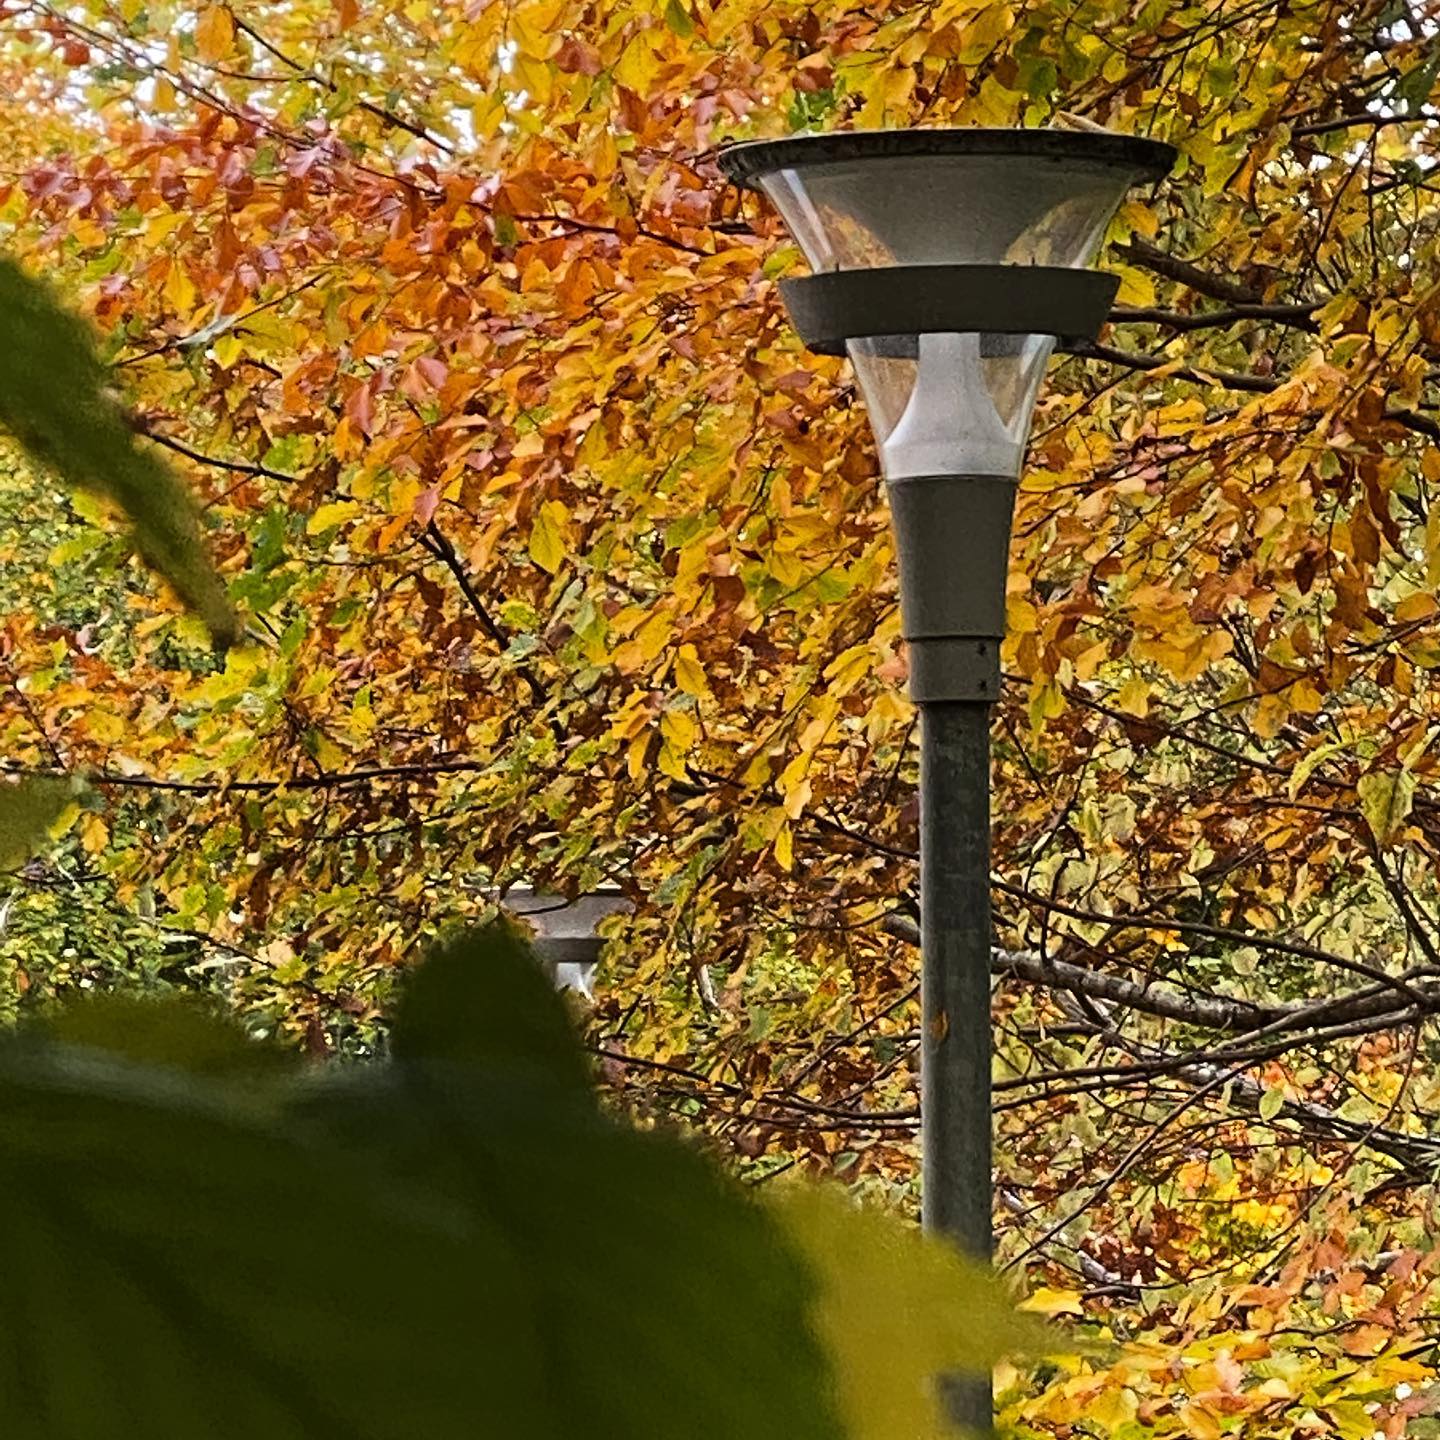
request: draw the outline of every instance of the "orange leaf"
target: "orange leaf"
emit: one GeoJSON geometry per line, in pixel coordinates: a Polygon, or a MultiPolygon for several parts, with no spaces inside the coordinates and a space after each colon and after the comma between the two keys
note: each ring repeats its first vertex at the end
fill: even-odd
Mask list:
{"type": "Polygon", "coordinates": [[[204,62],[213,63],[226,57],[233,51],[235,38],[235,22],[229,10],[224,5],[211,5],[203,11],[196,25],[195,36],[197,53],[204,62]]]}

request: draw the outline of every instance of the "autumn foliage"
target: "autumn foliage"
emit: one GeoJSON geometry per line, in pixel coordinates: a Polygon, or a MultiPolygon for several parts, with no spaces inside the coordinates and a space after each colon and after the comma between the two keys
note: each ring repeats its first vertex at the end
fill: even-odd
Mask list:
{"type": "MultiPolygon", "coordinates": [[[[799,127],[1094,123],[1176,144],[1176,173],[1123,208],[1101,260],[1123,277],[1113,321],[1092,352],[1056,364],[1037,416],[1012,553],[1005,691],[995,725],[1000,1256],[1054,1309],[1133,1343],[1123,1356],[1014,1378],[1006,1412],[1025,1435],[1425,1435],[1432,1313],[1428,1225],[1439,1095],[1431,1020],[1440,1004],[1440,694],[1440,304],[1434,168],[1440,10],[1431,0],[940,0],[914,5],[687,0],[428,3],[4,4],[5,240],[93,315],[135,426],[192,481],[247,638],[227,654],[108,538],[92,501],[63,535],[28,529],[6,551],[0,736],[12,770],[90,772],[102,783],[64,818],[78,905],[131,914],[190,945],[183,980],[222,990],[248,1019],[323,1052],[373,1047],[381,1004],[421,941],[517,878],[570,893],[619,882],[638,907],[611,945],[590,1034],[612,1092],[641,1115],[689,1118],[756,1180],[791,1165],[833,1172],[900,1204],[914,1198],[915,756],[885,503],[848,366],[803,353],[774,286],[801,263],[771,214],[722,182],[717,146],[799,127]]],[[[12,960],[8,983],[32,1000],[84,971],[12,960]]],[[[23,497],[44,483],[18,465],[9,488],[23,497]]],[[[62,884],[41,866],[24,895],[62,884]]]]}

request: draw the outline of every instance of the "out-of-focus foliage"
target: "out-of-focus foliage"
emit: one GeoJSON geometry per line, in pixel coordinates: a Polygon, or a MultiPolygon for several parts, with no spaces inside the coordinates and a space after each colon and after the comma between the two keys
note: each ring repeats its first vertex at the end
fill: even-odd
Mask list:
{"type": "Polygon", "coordinates": [[[182,1440],[182,1436],[385,1437],[522,1433],[537,1440],[577,1433],[640,1440],[684,1434],[718,1440],[773,1436],[886,1440],[939,1434],[930,1366],[974,1370],[994,1364],[1003,1350],[1044,1341],[1041,1325],[1008,1309],[993,1279],[918,1236],[903,1246],[904,1269],[892,1268],[900,1222],[861,1216],[841,1200],[796,1202],[769,1213],[675,1139],[639,1134],[605,1119],[574,1073],[579,1057],[559,1003],[524,944],[495,931],[455,941],[420,972],[397,1019],[392,1064],[308,1075],[183,1003],[92,1001],[0,1046],[0,1209],[9,1238],[1,1287],[4,1431],[25,1440],[182,1440]],[[886,1377],[898,1406],[848,1419],[838,1404],[862,1395],[846,1367],[876,1357],[866,1344],[877,1300],[891,1312],[886,1377]],[[818,1224],[829,1242],[799,1258],[788,1235],[818,1224]],[[517,1022],[501,1043],[488,1020],[497,1009],[517,1022]],[[597,1240],[577,1248],[580,1215],[597,1240]]]}
{"type": "Polygon", "coordinates": [[[71,484],[116,501],[134,522],[136,540],[148,560],[175,585],[182,597],[200,613],[219,646],[235,639],[234,619],[219,580],[205,556],[189,495],[153,450],[137,448],[124,415],[107,391],[108,375],[82,322],[57,303],[44,286],[8,259],[0,258],[0,421],[35,461],[54,470],[71,484]]]}
{"type": "MultiPolygon", "coordinates": [[[[1177,144],[1176,174],[1123,208],[1101,259],[1122,274],[1120,304],[1094,353],[1056,365],[1038,416],[1012,556],[1007,682],[995,729],[1000,1252],[1066,1312],[1139,1348],[1014,1381],[1005,1413],[1037,1434],[1426,1434],[1433,1322],[1427,1240],[1437,1117],[1436,667],[1440,667],[1436,119],[1440,16],[1430,0],[947,0],[921,5],[533,1],[441,6],[363,0],[49,6],[9,2],[3,45],[7,243],[92,311],[135,423],[187,467],[250,644],[216,663],[203,636],[78,517],[50,582],[116,597],[95,623],[10,599],[0,649],[15,678],[0,714],[7,763],[31,773],[85,767],[100,783],[64,838],[103,879],[85,892],[120,918],[187,932],[248,1021],[321,1050],[372,1046],[385,996],[419,940],[516,877],[572,892],[615,879],[639,905],[611,947],[589,1033],[611,1088],[640,1114],[688,1116],[757,1181],[791,1166],[838,1172],[862,1191],[905,1204],[914,1191],[914,754],[883,495],[849,370],[800,350],[773,286],[799,262],[772,215],[722,184],[714,147],[799,126],[1093,122],[1177,144]]],[[[45,861],[16,881],[12,928],[57,894],[45,861]]]]}
{"type": "Polygon", "coordinates": [[[22,777],[6,785],[0,792],[0,863],[11,869],[27,858],[34,845],[61,816],[69,797],[70,783],[57,778],[41,777],[22,777]]]}

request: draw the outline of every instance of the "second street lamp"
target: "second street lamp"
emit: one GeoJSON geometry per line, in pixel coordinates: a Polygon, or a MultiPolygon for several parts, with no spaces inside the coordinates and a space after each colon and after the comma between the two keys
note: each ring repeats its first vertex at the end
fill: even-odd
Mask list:
{"type": "Polygon", "coordinates": [[[922,1189],[924,1222],[979,1257],[990,1256],[992,1227],[989,838],[989,715],[998,694],[1011,516],[1031,415],[1054,346],[1095,338],[1109,311],[1119,280],[1087,269],[1127,188],[1168,173],[1176,152],[1162,143],[1102,132],[971,129],[925,129],[813,135],[733,146],[718,159],[728,177],[768,195],[809,260],[813,275],[781,283],[796,330],[814,351],[850,355],[876,436],[895,529],[911,695],[921,709],[922,1189]]]}

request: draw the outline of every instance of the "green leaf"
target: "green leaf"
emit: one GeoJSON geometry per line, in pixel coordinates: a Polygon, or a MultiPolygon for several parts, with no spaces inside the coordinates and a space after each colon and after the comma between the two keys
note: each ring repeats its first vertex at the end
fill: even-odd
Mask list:
{"type": "Polygon", "coordinates": [[[510,247],[519,243],[520,233],[517,224],[512,216],[502,211],[495,211],[492,215],[495,243],[501,247],[510,247]]]}
{"type": "Polygon", "coordinates": [[[121,409],[107,391],[109,375],[96,354],[88,327],[58,304],[44,285],[28,276],[13,262],[0,256],[0,424],[12,432],[32,458],[54,469],[68,484],[112,498],[133,521],[135,539],[142,554],[203,618],[217,645],[229,645],[236,638],[236,622],[221,580],[206,557],[197,514],[184,488],[153,451],[140,449],[121,409]]]}
{"type": "Polygon", "coordinates": [[[1285,1094],[1282,1085],[1264,1089],[1258,1105],[1258,1111],[1260,1118],[1266,1121],[1271,1121],[1280,1113],[1285,1103],[1285,1094]]]}
{"type": "Polygon", "coordinates": [[[1409,114],[1416,114],[1430,98],[1437,78],[1440,74],[1440,45],[1433,45],[1423,60],[1408,72],[1395,84],[1392,94],[1392,101],[1399,101],[1409,114]]]}
{"type": "Polygon", "coordinates": [[[397,1060],[511,1066],[537,1071],[566,1090],[589,1094],[590,1072],[573,1034],[563,1002],[545,974],[530,945],[510,923],[501,919],[480,930],[463,933],[436,950],[411,978],[394,1021],[391,1048],[397,1060]]]}
{"type": "Polygon", "coordinates": [[[1388,845],[1403,826],[1411,811],[1417,783],[1412,772],[1403,769],[1395,772],[1372,772],[1360,777],[1357,787],[1362,812],[1377,843],[1382,846],[1388,845]]]}
{"type": "Polygon", "coordinates": [[[10,869],[22,863],[43,841],[49,828],[60,816],[76,796],[77,782],[65,777],[26,777],[18,780],[0,783],[0,869],[10,869]]]}
{"type": "Polygon", "coordinates": [[[664,15],[666,23],[673,32],[682,38],[689,38],[695,33],[695,26],[692,18],[679,0],[668,0],[664,15]]]}
{"type": "Polygon", "coordinates": [[[447,1440],[484,1434],[548,1434],[544,1343],[527,1298],[528,1283],[496,1228],[403,1185],[387,1186],[351,1157],[246,1123],[212,1088],[97,1057],[11,1045],[0,1052],[0,1226],[7,1248],[0,1274],[0,1432],[17,1440],[257,1440],[447,1440]]]}
{"type": "Polygon", "coordinates": [[[1005,1355],[1054,1351],[1057,1337],[1038,1318],[1016,1312],[994,1274],[937,1240],[881,1214],[855,1206],[839,1193],[795,1187],[777,1192],[770,1201],[792,1242],[800,1248],[820,1283],[819,1332],[831,1354],[850,1440],[891,1440],[897,1436],[933,1438],[948,1434],[938,1402],[937,1377],[954,1373],[987,1374],[1005,1355]]]}

